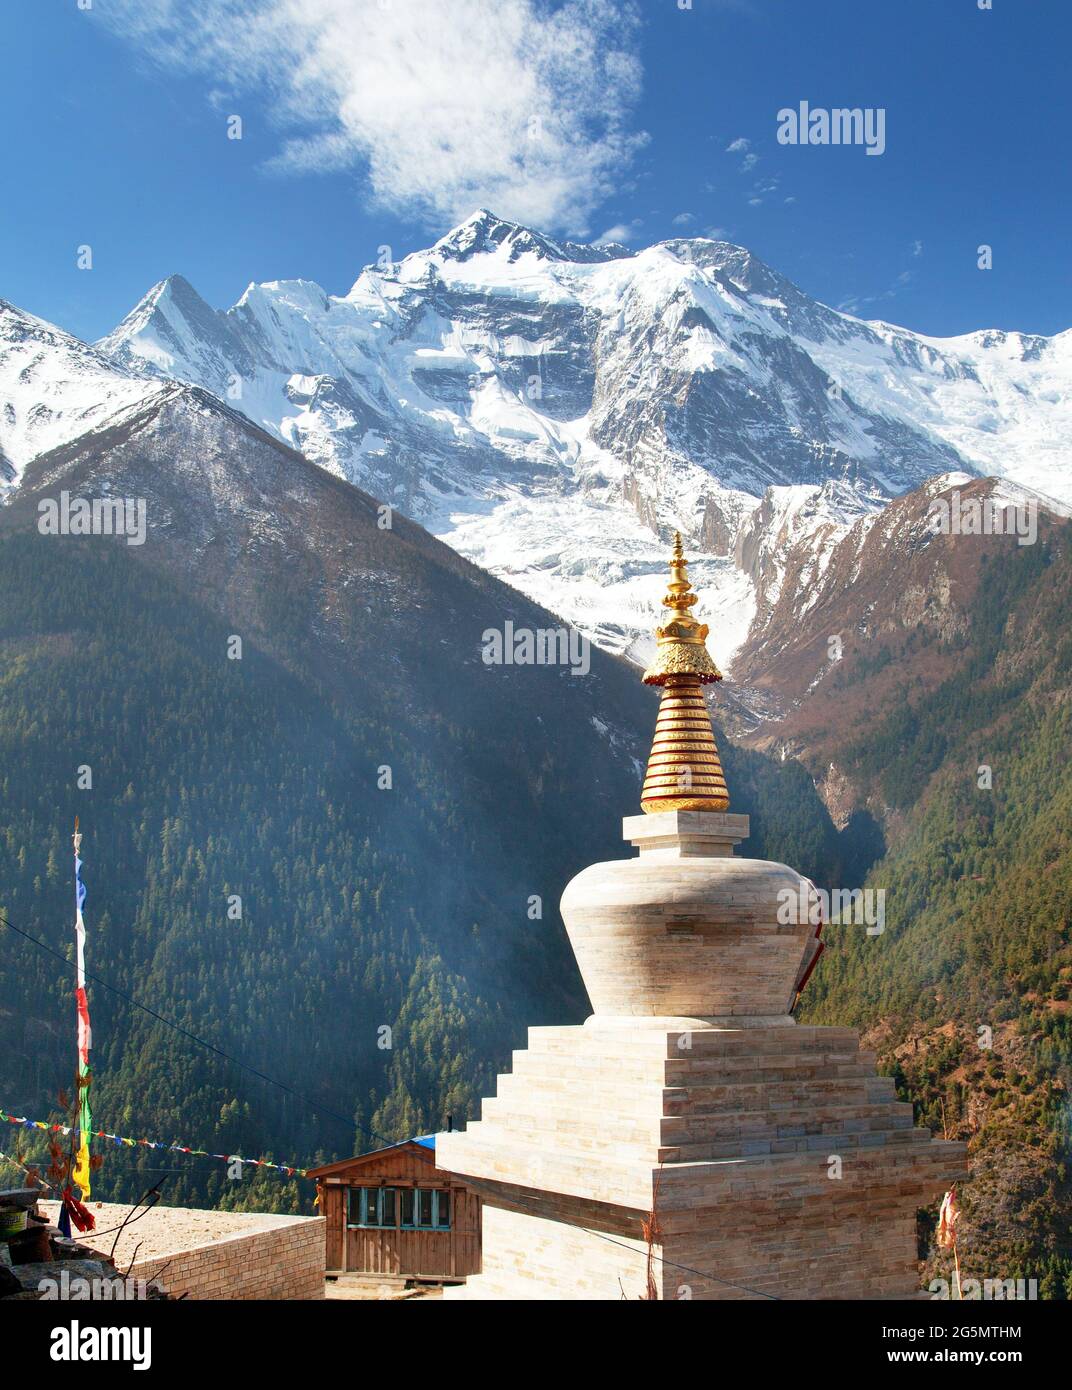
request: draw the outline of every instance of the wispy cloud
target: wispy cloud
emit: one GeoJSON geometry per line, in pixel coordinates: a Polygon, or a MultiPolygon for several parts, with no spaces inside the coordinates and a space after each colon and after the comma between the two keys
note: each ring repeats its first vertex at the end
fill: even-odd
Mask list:
{"type": "Polygon", "coordinates": [[[776,176],[764,179],[754,184],[748,197],[749,206],[760,206],[769,198],[777,193],[780,183],[780,178],[776,176]]]}
{"type": "Polygon", "coordinates": [[[750,172],[759,162],[759,156],[751,149],[752,143],[750,139],[742,136],[733,140],[726,146],[725,154],[742,155],[740,170],[745,173],[750,172]]]}
{"type": "Polygon", "coordinates": [[[914,278],[913,271],[905,270],[898,274],[891,285],[883,291],[872,295],[856,296],[851,296],[841,301],[837,306],[839,310],[847,313],[858,314],[868,306],[895,299],[900,291],[910,284],[914,278]]]}
{"type": "Polygon", "coordinates": [[[586,231],[592,211],[613,191],[644,137],[630,125],[643,77],[637,52],[639,17],[632,0],[494,0],[210,0],[113,0],[91,12],[161,65],[207,74],[218,106],[221,88],[236,100],[253,93],[273,107],[282,140],[271,166],[286,173],[359,168],[379,206],[433,224],[465,216],[480,205],[550,230],[586,231]]]}
{"type": "Polygon", "coordinates": [[[636,236],[635,227],[627,224],[617,224],[607,229],[596,238],[592,244],[596,245],[627,244],[636,236]]]}

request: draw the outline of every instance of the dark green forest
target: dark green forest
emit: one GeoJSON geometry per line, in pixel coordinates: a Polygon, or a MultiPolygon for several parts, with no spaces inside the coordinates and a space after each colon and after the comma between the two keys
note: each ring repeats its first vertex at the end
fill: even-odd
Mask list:
{"type": "MultiPolygon", "coordinates": [[[[454,678],[402,698],[367,668],[328,686],[302,670],[299,650],[278,633],[271,656],[247,639],[241,661],[225,658],[232,627],[121,545],[10,532],[0,540],[0,906],[15,924],[73,957],[71,831],[76,813],[82,822],[89,970],[240,1061],[286,1084],[292,1095],[249,1074],[91,982],[95,1124],[111,1132],[307,1166],[467,1119],[531,1024],[580,1021],[588,1009],[556,909],[565,882],[589,862],[630,852],[620,839],[620,816],[634,813],[656,703],[630,667],[594,652],[593,683],[550,668],[490,670],[461,653],[454,678]],[[629,747],[614,751],[591,720],[610,703],[629,747]],[[229,897],[241,895],[242,920],[228,919],[229,897]],[[93,787],[77,789],[78,769],[89,766],[93,787]],[[378,787],[382,766],[391,766],[391,790],[378,787]],[[542,898],[542,916],[529,918],[530,896],[542,898]]],[[[71,968],[0,928],[0,1104],[12,1113],[59,1120],[57,1096],[73,1082],[75,1034],[71,968]]],[[[750,853],[789,861],[827,883],[839,874],[839,839],[804,769],[726,748],[736,807],[754,814],[750,853]]],[[[165,1202],[310,1211],[313,1185],[265,1173],[233,1183],[220,1162],[106,1146],[94,1196],[131,1200],[160,1177],[165,1202]]],[[[28,1132],[4,1126],[6,1152],[40,1153],[28,1132]]]]}
{"type": "Polygon", "coordinates": [[[973,1179],[964,1189],[965,1226],[961,1263],[992,1276],[1038,1278],[1042,1297],[1072,1297],[1072,691],[1071,566],[1067,548],[1053,543],[1018,549],[985,564],[969,633],[954,643],[963,656],[955,674],[926,696],[906,688],[904,703],[845,751],[846,767],[899,824],[886,856],[872,867],[866,885],[886,892],[886,931],[880,938],[836,925],[804,1003],[809,1022],[854,1024],[868,1031],[920,1121],[938,1133],[969,1140],[973,1179]]]}
{"type": "MultiPolygon", "coordinates": [[[[588,862],[626,855],[619,818],[634,812],[656,704],[631,667],[596,652],[588,679],[550,668],[483,668],[476,656],[477,633],[520,597],[462,565],[445,577],[395,540],[363,563],[378,575],[375,601],[358,591],[343,615],[357,654],[347,663],[318,631],[316,580],[270,570],[252,622],[232,593],[214,604],[178,573],[117,544],[43,537],[9,524],[0,534],[0,909],[66,957],[63,963],[0,928],[0,1105],[13,1113],[55,1119],[74,1072],[72,821],[82,817],[89,970],[287,1089],[267,1083],[92,983],[96,1123],[109,1131],[305,1165],[469,1119],[531,1024],[580,1021],[588,1009],[556,909],[564,884],[588,862]],[[241,661],[225,656],[233,632],[247,631],[241,661]],[[422,600],[416,626],[404,606],[415,583],[422,600]],[[93,788],[77,789],[78,768],[89,766],[93,788]],[[227,915],[233,894],[242,898],[241,920],[227,915]],[[388,615],[382,592],[403,595],[388,615]]],[[[830,925],[827,950],[802,1002],[801,1021],[857,1025],[924,1125],[970,1143],[962,1264],[983,1277],[1036,1278],[1046,1299],[1072,1294],[1072,937],[1070,705],[1072,566],[1059,538],[985,562],[967,629],[946,641],[922,630],[910,640],[920,660],[936,645],[951,675],[935,688],[917,680],[904,656],[903,699],[840,749],[839,762],[858,789],[861,812],[838,833],[805,767],[720,743],[734,806],[753,818],[745,853],[789,863],[828,888],[863,883],[887,895],[884,935],[830,925]]],[[[166,1203],[311,1211],[311,1184],[266,1173],[230,1182],[223,1165],[203,1158],[105,1147],[94,1196],[131,1201],[160,1178],[166,1203]]],[[[879,638],[840,671],[830,699],[894,664],[879,638]]],[[[36,1136],[5,1125],[0,1148],[40,1156],[36,1136]]]]}

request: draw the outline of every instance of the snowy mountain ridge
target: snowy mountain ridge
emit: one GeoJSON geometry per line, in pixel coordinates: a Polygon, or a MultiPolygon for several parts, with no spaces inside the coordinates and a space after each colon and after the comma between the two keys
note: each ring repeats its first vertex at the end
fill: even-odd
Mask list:
{"type": "Polygon", "coordinates": [[[1072,332],[1048,338],[990,331],[942,341],[841,313],[812,299],[740,246],[703,239],[676,239],[640,250],[561,243],[481,210],[424,251],[365,269],[344,297],[302,279],[250,285],[232,309],[213,310],[180,275],[161,282],[94,348],[66,337],[51,373],[21,358],[6,369],[0,336],[0,393],[19,398],[0,444],[14,468],[83,424],[97,390],[96,419],[168,377],[202,386],[320,465],[393,504],[476,562],[587,631],[602,645],[643,660],[658,607],[669,531],[682,529],[722,664],[779,598],[788,548],[807,543],[817,564],[860,518],[938,473],[997,474],[1044,493],[1072,498],[1065,441],[1072,418],[1072,332]],[[48,397],[49,421],[37,420],[38,397],[48,397]]]}
{"type": "Polygon", "coordinates": [[[13,481],[31,459],[102,423],[116,412],[159,394],[163,385],[141,370],[125,368],[97,349],[0,299],[0,484],[13,481]]]}

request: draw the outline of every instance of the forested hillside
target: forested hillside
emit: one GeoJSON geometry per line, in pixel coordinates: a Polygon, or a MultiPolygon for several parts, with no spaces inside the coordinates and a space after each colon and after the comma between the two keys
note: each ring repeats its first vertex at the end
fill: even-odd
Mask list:
{"type": "MultiPolygon", "coordinates": [[[[558,621],[398,516],[384,530],[373,498],[317,469],[201,393],[178,387],[151,408],[34,461],[0,524],[0,905],[15,923],[69,957],[73,948],[70,835],[75,814],[83,820],[90,970],[239,1062],[286,1084],[278,1088],[92,983],[96,1122],[107,1131],[306,1165],[469,1117],[529,1025],[583,1019],[587,1004],[556,910],[568,878],[595,859],[624,856],[619,818],[635,812],[656,703],[632,667],[595,650],[584,676],[560,666],[485,666],[480,634],[507,621],[535,629],[558,621]],[[144,548],[113,539],[38,535],[36,498],[65,486],[82,495],[148,496],[151,523],[144,548]]],[[[1065,1296],[1072,1267],[1068,1171],[1072,990],[1069,727],[1072,573],[1062,526],[1046,525],[1038,545],[932,555],[955,579],[950,603],[898,606],[888,622],[854,622],[850,595],[830,594],[838,630],[853,631],[845,657],[803,709],[857,805],[840,833],[814,785],[823,770],[720,740],[734,808],[753,817],[746,853],[791,864],[827,888],[861,882],[886,893],[886,931],[877,938],[835,923],[802,1005],[805,1020],[861,1026],[933,1129],[970,1139],[975,1176],[964,1192],[963,1263],[981,1277],[1038,1277],[1045,1297],[1065,1296]]],[[[75,1068],[71,968],[6,930],[0,933],[0,1105],[15,1113],[51,1118],[75,1068]]],[[[266,1175],[233,1183],[221,1163],[111,1147],[96,1185],[99,1195],[131,1199],[161,1176],[167,1202],[309,1209],[307,1185],[266,1175]]],[[[9,1129],[5,1141],[34,1153],[34,1135],[9,1129]]]]}
{"type": "MultiPolygon", "coordinates": [[[[974,1177],[963,1192],[962,1267],[976,1277],[1037,1277],[1042,1297],[1072,1297],[1072,1188],[1069,1178],[1072,1077],[1072,700],[1072,563],[1061,531],[1042,544],[985,555],[967,630],[935,647],[954,672],[930,690],[906,681],[901,704],[841,750],[846,774],[885,815],[891,848],[868,876],[867,885],[886,892],[886,933],[875,938],[849,927],[829,929],[829,946],[807,996],[804,1014],[809,1021],[851,1023],[865,1029],[931,1129],[969,1140],[974,1177]]],[[[876,667],[873,655],[839,673],[845,691],[876,667]]]]}
{"type": "MultiPolygon", "coordinates": [[[[378,532],[369,498],[300,461],[302,487],[327,489],[343,553],[307,529],[272,551],[260,536],[236,545],[250,514],[243,498],[215,517],[210,555],[197,564],[188,521],[137,549],[111,539],[42,537],[26,525],[29,504],[8,509],[0,545],[0,906],[16,924],[70,955],[73,935],[70,836],[75,813],[83,820],[89,969],[235,1058],[288,1084],[286,1095],[92,984],[96,1122],[107,1131],[304,1164],[467,1118],[530,1024],[581,1020],[587,1004],[556,912],[568,878],[594,859],[624,855],[619,818],[634,811],[656,704],[631,667],[595,651],[585,677],[559,667],[485,667],[478,636],[505,616],[537,626],[555,620],[398,518],[393,533],[378,532]],[[226,658],[234,633],[246,632],[241,661],[226,658]],[[228,920],[228,899],[241,895],[242,920],[228,920]],[[93,788],[77,789],[78,768],[90,767],[93,788]],[[219,562],[219,543],[236,550],[231,563],[219,562]]],[[[74,1071],[72,971],[10,932],[0,932],[0,1104],[14,1113],[49,1118],[74,1071]]],[[[826,883],[838,877],[839,839],[803,768],[725,749],[737,808],[755,813],[751,852],[794,862],[826,883]]],[[[112,1147],[98,1179],[99,1195],[131,1198],[163,1174],[166,1202],[310,1208],[309,1186],[266,1175],[234,1184],[217,1162],[112,1147]]],[[[73,460],[111,473],[115,490],[136,491],[124,462],[147,468],[142,435],[73,460]]],[[[169,474],[158,483],[173,518],[192,503],[169,474]]],[[[258,442],[242,437],[219,455],[221,467],[258,442]]],[[[69,456],[46,465],[54,485],[69,456]]]]}

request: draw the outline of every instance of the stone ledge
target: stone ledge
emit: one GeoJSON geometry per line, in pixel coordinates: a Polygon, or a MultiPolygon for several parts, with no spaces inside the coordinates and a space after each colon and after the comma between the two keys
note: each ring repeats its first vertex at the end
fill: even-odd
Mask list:
{"type": "Polygon", "coordinates": [[[734,846],[750,836],[748,815],[723,812],[686,811],[667,811],[646,815],[632,816],[623,818],[623,838],[639,849],[642,855],[658,852],[671,857],[724,857],[732,854],[734,846]]]}

